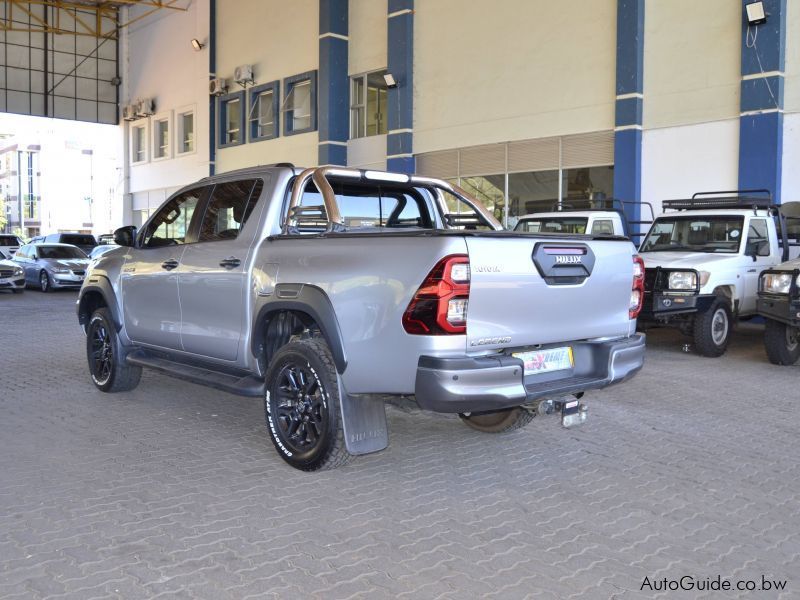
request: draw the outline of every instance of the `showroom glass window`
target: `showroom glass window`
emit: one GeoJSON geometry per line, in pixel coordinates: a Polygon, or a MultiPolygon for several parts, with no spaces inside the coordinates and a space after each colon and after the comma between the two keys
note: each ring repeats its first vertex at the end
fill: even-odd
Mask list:
{"type": "Polygon", "coordinates": [[[201,187],[183,193],[169,200],[156,214],[149,222],[142,238],[142,247],[160,247],[170,245],[177,245],[186,243],[186,239],[196,207],[208,192],[208,187],[201,187]]]}
{"type": "Polygon", "coordinates": [[[351,78],[351,138],[358,138],[383,134],[387,134],[387,105],[388,89],[383,76],[388,72],[384,70],[359,75],[351,78]]]}

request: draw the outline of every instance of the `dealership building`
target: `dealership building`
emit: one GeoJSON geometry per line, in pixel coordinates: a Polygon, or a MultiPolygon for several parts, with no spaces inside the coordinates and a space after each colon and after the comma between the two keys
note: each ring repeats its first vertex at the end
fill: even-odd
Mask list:
{"type": "MultiPolygon", "coordinates": [[[[140,225],[174,190],[203,176],[249,166],[282,162],[303,166],[326,164],[421,173],[461,184],[510,227],[521,214],[583,199],[599,201],[615,198],[628,202],[629,215],[639,214],[638,202],[652,203],[657,213],[662,199],[687,196],[698,191],[765,188],[780,202],[800,199],[800,107],[800,4],[786,0],[768,0],[748,9],[749,0],[561,0],[473,0],[178,0],[120,5],[118,39],[101,41],[96,52],[79,36],[74,48],[58,47],[59,36],[46,36],[42,54],[38,34],[8,34],[3,74],[0,110],[118,124],[124,131],[124,183],[119,192],[124,220],[140,225]],[[47,85],[35,84],[42,68],[47,85]]],[[[72,24],[79,33],[84,19],[72,24]]]]}

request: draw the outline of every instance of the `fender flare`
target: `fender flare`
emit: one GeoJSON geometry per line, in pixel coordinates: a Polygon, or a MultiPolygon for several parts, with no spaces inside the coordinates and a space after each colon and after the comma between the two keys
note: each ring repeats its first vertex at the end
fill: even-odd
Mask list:
{"type": "Polygon", "coordinates": [[[347,369],[347,359],[340,327],[332,304],[326,293],[319,287],[306,284],[291,284],[283,283],[276,286],[274,292],[260,307],[253,322],[251,341],[251,350],[254,356],[258,356],[260,352],[260,347],[266,334],[266,323],[270,314],[281,311],[292,311],[304,313],[311,317],[319,327],[323,336],[329,345],[338,374],[342,374],[347,369]]]}
{"type": "Polygon", "coordinates": [[[121,317],[115,293],[108,278],[104,276],[97,275],[90,278],[80,291],[77,306],[78,321],[82,325],[86,325],[91,315],[86,313],[85,308],[91,294],[99,293],[110,312],[117,331],[121,330],[122,324],[121,317]]]}

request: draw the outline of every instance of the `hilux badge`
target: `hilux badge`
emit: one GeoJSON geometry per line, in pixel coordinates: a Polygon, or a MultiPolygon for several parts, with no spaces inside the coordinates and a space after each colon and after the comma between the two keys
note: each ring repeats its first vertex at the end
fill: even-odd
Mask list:
{"type": "Polygon", "coordinates": [[[555,264],[581,264],[581,255],[555,255],[555,264]]]}

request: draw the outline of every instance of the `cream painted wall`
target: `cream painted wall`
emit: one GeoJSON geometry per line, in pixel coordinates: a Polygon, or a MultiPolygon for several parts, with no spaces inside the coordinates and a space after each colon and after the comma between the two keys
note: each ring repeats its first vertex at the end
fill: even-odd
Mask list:
{"type": "Polygon", "coordinates": [[[414,153],[481,144],[612,129],[614,124],[616,32],[616,0],[527,0],[523,1],[461,0],[438,0],[417,3],[415,10],[415,92],[414,153]]]}
{"type": "Polygon", "coordinates": [[[643,131],[642,164],[642,200],[653,204],[653,209],[660,213],[662,200],[689,197],[695,192],[738,189],[738,157],[739,119],[727,120],[695,125],[647,130],[643,131]]]}
{"type": "MultiPolygon", "coordinates": [[[[123,105],[140,98],[155,98],[157,116],[170,115],[170,134],[173,153],[176,145],[175,111],[191,107],[195,112],[195,152],[184,156],[129,166],[129,191],[133,193],[148,190],[159,190],[181,186],[208,175],[208,125],[209,117],[208,94],[208,50],[194,51],[189,42],[193,37],[207,42],[209,28],[209,0],[196,0],[189,4],[187,12],[166,10],[160,11],[132,25],[127,31],[127,57],[122,55],[123,87],[120,98],[123,105]]],[[[147,124],[148,142],[152,142],[152,117],[134,121],[136,125],[147,124]]],[[[130,123],[122,122],[127,147],[130,123]]],[[[135,17],[139,9],[131,9],[131,17],[135,17]]],[[[150,157],[153,149],[148,148],[150,157]]]]}
{"type": "Polygon", "coordinates": [[[741,75],[741,32],[742,2],[731,0],[659,0],[647,2],[645,14],[644,71],[644,129],[705,122],[733,118],[739,115],[739,95],[741,75]]]}
{"type": "MultiPolygon", "coordinates": [[[[317,69],[319,61],[318,46],[319,1],[313,0],[220,0],[217,4],[217,76],[227,78],[233,91],[241,89],[232,79],[235,67],[244,64],[252,64],[257,85],[280,79],[282,98],[284,93],[282,80],[286,77],[317,69]]],[[[239,168],[277,162],[292,162],[298,165],[315,165],[318,161],[317,146],[318,136],[316,132],[283,137],[283,123],[281,117],[281,134],[279,138],[217,150],[216,169],[219,173],[239,168]]]]}
{"type": "Polygon", "coordinates": [[[782,202],[800,201],[800,159],[800,113],[786,114],[784,120],[784,137],[782,183],[782,202]]]}
{"type": "Polygon", "coordinates": [[[377,135],[349,140],[348,145],[348,166],[358,168],[382,170],[386,170],[386,159],[387,139],[387,135],[377,135]]]}
{"type": "Polygon", "coordinates": [[[386,68],[387,64],[387,22],[388,0],[349,0],[349,73],[353,75],[386,68]]]}
{"type": "MultiPolygon", "coordinates": [[[[784,106],[787,113],[795,113],[800,112],[800,2],[795,1],[787,1],[787,27],[785,77],[785,102],[784,106]]],[[[796,129],[794,135],[798,135],[796,129]]]]}

